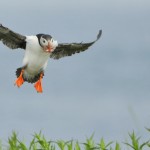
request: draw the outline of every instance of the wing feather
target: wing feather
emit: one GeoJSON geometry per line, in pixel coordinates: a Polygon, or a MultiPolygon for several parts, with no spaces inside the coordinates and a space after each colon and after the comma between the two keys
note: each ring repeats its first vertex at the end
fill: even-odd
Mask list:
{"type": "Polygon", "coordinates": [[[100,39],[98,38],[100,38],[102,34],[102,30],[100,30],[97,36],[97,39],[95,41],[87,43],[81,43],[83,42],[79,43],[65,43],[59,44],[55,50],[54,50],[50,56],[51,58],[55,59],[59,59],[66,56],[70,56],[76,53],[78,53],[82,52],[86,50],[98,40],[100,39]]]}
{"type": "Polygon", "coordinates": [[[20,34],[14,32],[6,27],[4,27],[1,23],[0,25],[0,41],[4,42],[3,43],[3,44],[12,49],[15,49],[20,48],[25,49],[26,45],[26,40],[25,42],[26,37],[20,34]]]}

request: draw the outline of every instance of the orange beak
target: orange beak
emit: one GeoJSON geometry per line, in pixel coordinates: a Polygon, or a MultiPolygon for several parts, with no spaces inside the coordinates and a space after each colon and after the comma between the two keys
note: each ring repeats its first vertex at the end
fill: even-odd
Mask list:
{"type": "Polygon", "coordinates": [[[54,47],[52,47],[50,42],[48,42],[48,46],[46,46],[47,50],[45,51],[49,52],[52,52],[53,48],[54,47]]]}

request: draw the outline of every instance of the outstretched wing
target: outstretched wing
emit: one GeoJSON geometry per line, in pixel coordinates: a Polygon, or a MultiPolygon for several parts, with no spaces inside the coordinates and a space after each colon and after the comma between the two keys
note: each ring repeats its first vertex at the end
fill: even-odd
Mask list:
{"type": "Polygon", "coordinates": [[[65,43],[59,44],[55,50],[54,50],[50,56],[50,58],[58,59],[66,56],[70,56],[76,53],[79,53],[86,50],[92,45],[100,38],[102,34],[102,30],[100,30],[97,36],[97,39],[95,41],[87,43],[81,43],[83,42],[79,43],[65,43]]]}
{"type": "Polygon", "coordinates": [[[0,41],[4,42],[3,43],[3,44],[12,49],[15,49],[20,48],[25,49],[26,45],[26,40],[25,42],[26,37],[17,33],[14,32],[6,27],[2,26],[2,24],[0,24],[0,41]]]}

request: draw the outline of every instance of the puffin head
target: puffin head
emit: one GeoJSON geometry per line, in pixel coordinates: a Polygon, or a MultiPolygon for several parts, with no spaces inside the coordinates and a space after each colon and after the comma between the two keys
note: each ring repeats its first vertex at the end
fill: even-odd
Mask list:
{"type": "Polygon", "coordinates": [[[38,34],[35,36],[37,36],[39,43],[43,50],[44,51],[49,53],[53,52],[58,45],[57,41],[55,41],[52,37],[52,36],[45,34],[38,34]]]}

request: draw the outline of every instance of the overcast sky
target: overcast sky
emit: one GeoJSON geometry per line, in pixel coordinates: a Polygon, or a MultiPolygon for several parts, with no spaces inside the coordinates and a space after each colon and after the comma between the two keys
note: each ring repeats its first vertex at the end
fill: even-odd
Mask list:
{"type": "Polygon", "coordinates": [[[28,0],[24,1],[16,0],[10,1],[6,0],[1,2],[0,17],[0,23],[23,35],[34,35],[38,33],[45,33],[50,34],[59,42],[90,42],[96,38],[99,29],[103,29],[103,34],[100,40],[87,51],[70,57],[63,58],[59,60],[50,60],[43,80],[43,94],[37,94],[32,84],[26,83],[19,89],[13,85],[16,78],[15,73],[16,69],[22,66],[22,60],[24,55],[24,51],[19,49],[13,51],[6,47],[1,42],[0,47],[0,66],[1,70],[0,77],[0,139],[6,140],[13,130],[17,131],[21,137],[28,139],[32,138],[33,133],[42,130],[46,137],[53,139],[78,139],[82,141],[94,132],[96,141],[102,137],[108,140],[118,140],[122,141],[128,136],[128,132],[135,130],[139,135],[146,136],[146,132],[144,127],[150,127],[150,111],[149,107],[150,103],[150,44],[150,0],[55,0],[44,0],[46,1],[28,0]]]}

